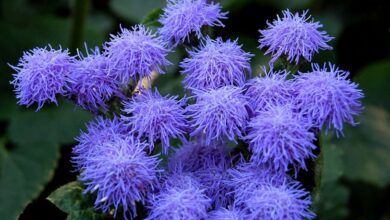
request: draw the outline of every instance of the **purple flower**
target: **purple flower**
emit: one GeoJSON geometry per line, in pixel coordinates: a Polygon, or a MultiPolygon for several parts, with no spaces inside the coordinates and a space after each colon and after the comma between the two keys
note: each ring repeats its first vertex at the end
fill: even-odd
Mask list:
{"type": "Polygon", "coordinates": [[[189,37],[190,33],[194,33],[198,38],[202,38],[201,28],[206,25],[209,26],[224,26],[221,21],[221,19],[226,19],[227,12],[221,12],[221,5],[212,3],[208,4],[206,0],[168,0],[167,5],[165,9],[163,14],[159,20],[163,27],[158,30],[166,42],[171,42],[176,45],[187,40],[189,41],[189,37]]]}
{"type": "Polygon", "coordinates": [[[245,94],[248,98],[253,111],[260,111],[265,110],[273,106],[278,105],[284,105],[291,102],[292,96],[292,90],[290,81],[285,79],[289,73],[289,72],[285,70],[281,71],[275,71],[271,70],[267,71],[265,67],[261,70],[263,70],[264,76],[260,76],[255,78],[248,81],[246,85],[247,88],[245,94]]]}
{"type": "Polygon", "coordinates": [[[263,219],[276,220],[280,220],[289,219],[293,220],[310,219],[314,219],[315,214],[310,211],[311,202],[309,193],[304,190],[299,182],[289,179],[291,180],[286,180],[281,184],[274,185],[273,181],[265,180],[262,182],[257,190],[251,192],[245,203],[246,211],[247,212],[246,219],[251,220],[263,219]]]}
{"type": "Polygon", "coordinates": [[[233,208],[226,209],[226,208],[221,207],[209,213],[208,219],[213,220],[244,220],[245,218],[245,213],[240,210],[233,207],[233,208]]]}
{"type": "Polygon", "coordinates": [[[221,37],[214,40],[207,38],[201,44],[201,46],[193,51],[189,51],[189,58],[187,58],[179,65],[183,68],[182,73],[187,75],[183,82],[184,86],[189,89],[202,90],[214,89],[229,85],[241,86],[245,83],[246,75],[251,73],[250,58],[252,54],[246,52],[241,49],[241,45],[237,45],[237,40],[233,41],[228,40],[224,42],[221,37]]]}
{"type": "Polygon", "coordinates": [[[206,145],[204,141],[198,139],[197,141],[187,142],[189,141],[184,142],[183,145],[176,149],[173,155],[169,159],[168,167],[170,171],[177,171],[192,172],[203,169],[207,168],[209,163],[216,164],[225,164],[229,162],[227,155],[223,146],[219,145],[206,145]]]}
{"type": "Polygon", "coordinates": [[[248,125],[248,135],[244,138],[248,141],[251,152],[252,152],[251,161],[257,164],[263,164],[273,162],[274,168],[287,171],[290,164],[296,169],[301,168],[306,169],[305,163],[305,159],[315,157],[311,151],[317,147],[312,143],[315,139],[315,135],[309,131],[309,127],[305,122],[301,120],[294,114],[289,104],[285,106],[275,106],[266,111],[259,112],[258,115],[251,120],[248,125]]]}
{"type": "Polygon", "coordinates": [[[318,30],[323,26],[318,22],[314,22],[307,14],[308,11],[305,11],[301,14],[298,13],[294,14],[288,10],[284,10],[282,19],[278,16],[272,23],[267,23],[269,27],[266,29],[260,31],[261,37],[259,41],[260,45],[260,49],[267,47],[268,48],[265,54],[271,54],[272,58],[270,62],[272,65],[281,55],[286,55],[289,62],[295,62],[297,65],[301,56],[308,61],[311,61],[313,54],[318,52],[320,50],[330,50],[333,48],[327,44],[333,37],[328,36],[326,32],[318,30]]]}
{"type": "Polygon", "coordinates": [[[105,53],[109,59],[110,67],[109,72],[116,78],[120,80],[123,84],[127,84],[130,80],[138,81],[144,77],[150,77],[153,71],[162,74],[164,73],[161,67],[171,63],[166,58],[167,53],[169,52],[166,48],[166,43],[159,37],[148,29],[141,25],[137,25],[130,30],[121,27],[121,32],[116,35],[111,35],[111,40],[105,44],[105,53]]]}
{"type": "Polygon", "coordinates": [[[227,177],[227,169],[232,165],[232,160],[221,145],[207,145],[202,141],[195,141],[193,142],[187,142],[177,150],[174,155],[170,158],[168,165],[170,170],[174,172],[190,172],[199,183],[205,188],[205,194],[212,199],[213,203],[216,207],[224,206],[231,201],[231,197],[225,195],[232,190],[224,184],[227,177]]]}
{"type": "Polygon", "coordinates": [[[281,184],[288,176],[283,172],[279,172],[273,168],[272,164],[270,163],[259,166],[251,162],[245,162],[241,157],[241,161],[233,168],[230,168],[227,172],[229,177],[225,180],[225,184],[233,190],[226,195],[230,197],[233,196],[234,198],[234,206],[242,208],[245,206],[245,202],[252,193],[254,191],[260,188],[262,182],[266,179],[272,180],[274,185],[281,184]]]}
{"type": "Polygon", "coordinates": [[[108,110],[108,106],[106,103],[113,95],[122,96],[120,82],[118,81],[108,74],[109,63],[108,58],[102,55],[97,48],[93,52],[93,54],[89,54],[85,57],[79,53],[79,57],[81,60],[77,61],[73,70],[69,75],[69,79],[67,96],[75,98],[75,102],[84,109],[94,112],[98,112],[99,110],[106,111],[108,110]]]}
{"type": "Polygon", "coordinates": [[[248,110],[247,112],[248,103],[245,97],[242,93],[242,89],[234,86],[227,86],[214,90],[199,92],[201,91],[196,91],[196,103],[187,107],[188,114],[192,118],[190,122],[194,129],[190,135],[193,136],[205,136],[205,142],[208,146],[213,141],[219,141],[225,138],[234,141],[236,136],[242,139],[242,132],[247,123],[248,117],[248,110]]]}
{"type": "MultiPolygon", "coordinates": [[[[147,195],[157,183],[157,168],[159,161],[156,156],[148,156],[145,151],[148,145],[139,141],[131,136],[127,135],[128,136],[110,134],[110,139],[98,140],[91,150],[81,151],[77,149],[80,145],[76,146],[75,152],[79,152],[75,160],[78,164],[79,171],[81,172],[80,179],[86,186],[85,193],[97,193],[97,197],[95,203],[95,208],[99,209],[106,213],[114,210],[114,217],[120,208],[123,210],[125,219],[136,217],[136,202],[140,202],[144,204],[147,195]]],[[[81,150],[85,147],[81,145],[81,150]]]]}
{"type": "Polygon", "coordinates": [[[170,138],[176,138],[185,139],[184,135],[188,129],[188,125],[183,107],[186,103],[186,99],[178,100],[177,96],[171,97],[165,96],[161,96],[157,90],[153,91],[149,90],[142,90],[140,94],[134,97],[133,100],[124,103],[124,112],[130,115],[129,117],[123,117],[124,121],[130,126],[131,130],[135,133],[138,138],[146,137],[152,149],[157,139],[162,142],[163,152],[167,154],[170,143],[170,138]]]}
{"type": "Polygon", "coordinates": [[[93,157],[94,154],[99,153],[94,150],[96,146],[100,145],[111,140],[112,137],[119,136],[127,136],[129,132],[123,123],[118,117],[114,116],[113,119],[106,119],[99,116],[94,121],[87,123],[87,132],[83,132],[76,138],[78,145],[73,148],[73,154],[77,156],[72,157],[72,161],[77,169],[79,170],[83,169],[85,164],[84,160],[88,154],[88,157],[93,157]]]}
{"type": "Polygon", "coordinates": [[[151,196],[148,207],[150,212],[148,217],[145,219],[150,220],[158,219],[161,220],[192,220],[207,219],[207,211],[210,206],[211,200],[204,194],[204,190],[202,189],[200,184],[189,176],[183,175],[172,175],[167,178],[171,178],[162,190],[157,194],[151,196]]]}
{"type": "Polygon", "coordinates": [[[68,74],[72,71],[74,58],[69,56],[68,50],[55,50],[49,44],[49,47],[41,48],[36,48],[24,53],[17,66],[10,66],[17,72],[13,75],[14,79],[11,83],[15,88],[16,96],[18,100],[18,104],[23,105],[30,106],[34,103],[38,103],[37,111],[41,109],[45,102],[52,102],[58,105],[56,95],[63,95],[65,92],[65,87],[68,74]]]}
{"type": "Polygon", "coordinates": [[[325,126],[328,129],[334,128],[337,134],[342,134],[343,127],[343,123],[346,122],[352,125],[357,125],[353,117],[360,114],[363,108],[360,101],[364,96],[358,85],[348,80],[349,72],[341,70],[329,63],[328,68],[326,64],[322,68],[316,64],[312,66],[312,72],[306,73],[300,73],[294,80],[294,87],[296,91],[294,104],[304,118],[307,118],[309,122],[313,124],[314,127],[321,128],[325,126]]]}

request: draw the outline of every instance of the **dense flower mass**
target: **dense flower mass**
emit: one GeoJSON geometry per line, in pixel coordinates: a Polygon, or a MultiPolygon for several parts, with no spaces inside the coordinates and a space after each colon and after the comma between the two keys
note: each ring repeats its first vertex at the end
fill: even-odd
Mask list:
{"type": "Polygon", "coordinates": [[[111,35],[111,40],[105,44],[105,55],[108,57],[110,65],[109,71],[111,75],[125,84],[129,83],[130,80],[137,81],[145,77],[150,77],[153,71],[154,71],[160,74],[164,73],[163,67],[171,63],[165,58],[169,51],[166,47],[166,44],[161,37],[155,34],[150,30],[142,25],[134,26],[131,30],[125,28],[121,28],[121,32],[116,35],[111,35]]]}
{"type": "Polygon", "coordinates": [[[313,55],[321,50],[329,50],[333,48],[327,44],[333,37],[328,36],[326,32],[318,30],[323,27],[319,22],[315,22],[308,16],[306,11],[301,14],[298,13],[294,14],[288,10],[284,10],[282,19],[278,16],[276,20],[268,24],[268,28],[260,31],[261,37],[259,41],[261,50],[263,48],[267,48],[265,54],[272,54],[271,64],[275,62],[280,56],[285,55],[288,61],[298,63],[301,57],[302,57],[308,61],[312,60],[313,55]]]}
{"type": "MultiPolygon", "coordinates": [[[[114,209],[114,216],[121,206],[123,210],[125,218],[129,217],[131,219],[137,215],[136,208],[136,202],[144,203],[147,193],[155,186],[157,179],[158,165],[159,161],[156,156],[148,156],[145,151],[147,144],[140,142],[132,136],[115,135],[111,134],[111,137],[96,144],[91,149],[84,151],[80,151],[75,160],[80,171],[80,179],[86,186],[85,192],[90,193],[97,192],[97,197],[95,203],[95,207],[107,213],[114,209]]],[[[75,151],[78,152],[77,147],[85,148],[81,145],[77,145],[75,151]]]]}
{"type": "Polygon", "coordinates": [[[248,115],[247,109],[248,105],[245,97],[242,93],[242,89],[237,87],[230,86],[226,86],[218,89],[202,92],[196,92],[196,103],[187,107],[188,114],[192,118],[190,122],[194,129],[191,133],[191,136],[204,136],[206,144],[209,144],[213,141],[217,141],[226,138],[234,142],[236,136],[242,138],[242,132],[247,123],[248,115]]]}
{"type": "Polygon", "coordinates": [[[280,184],[274,185],[273,180],[264,180],[259,188],[251,193],[251,196],[248,197],[245,202],[246,206],[245,211],[247,212],[246,219],[253,220],[264,219],[277,220],[292,219],[290,220],[312,219],[316,216],[309,209],[311,204],[310,195],[309,193],[302,189],[301,185],[299,182],[292,180],[286,180],[280,184]]]}
{"type": "MultiPolygon", "coordinates": [[[[267,48],[266,54],[273,55],[268,67],[262,67],[263,74],[252,79],[250,60],[252,55],[244,51],[237,41],[213,39],[209,36],[203,38],[201,27],[206,26],[223,26],[220,20],[226,17],[219,4],[210,3],[206,0],[168,0],[168,4],[159,20],[162,26],[156,35],[140,24],[130,30],[123,28],[106,43],[102,53],[97,49],[86,56],[79,54],[77,59],[69,55],[66,49],[38,48],[25,53],[16,67],[13,82],[19,104],[30,106],[37,102],[39,110],[45,102],[57,103],[56,96],[61,94],[83,108],[96,114],[95,120],[87,124],[87,131],[81,132],[73,149],[72,163],[75,169],[80,172],[79,180],[84,184],[84,192],[92,194],[95,199],[94,206],[109,217],[133,219],[138,215],[150,220],[245,220],[312,219],[310,192],[304,191],[301,181],[300,169],[317,170],[318,164],[304,162],[317,157],[316,140],[322,129],[331,129],[342,135],[343,123],[357,125],[353,118],[362,111],[361,99],[363,94],[356,84],[348,80],[349,73],[338,69],[333,65],[321,67],[313,64],[311,72],[302,73],[298,64],[301,58],[311,61],[313,54],[323,49],[332,49],[327,43],[333,39],[320,29],[322,25],[311,20],[307,13],[294,14],[287,10],[265,30],[261,30],[260,48],[267,48]],[[192,32],[200,39],[200,43],[187,50],[188,56],[179,64],[185,77],[182,83],[190,97],[164,96],[151,88],[156,75],[164,73],[163,68],[170,63],[166,58],[168,51],[167,46],[177,45],[189,39],[192,32]],[[284,68],[273,64],[283,55],[292,63],[284,68]]],[[[302,179],[311,188],[319,188],[307,182],[311,177],[302,179]]]]}
{"type": "Polygon", "coordinates": [[[207,211],[210,206],[211,200],[204,194],[204,190],[202,189],[200,184],[189,176],[184,175],[174,176],[176,175],[168,177],[175,180],[175,182],[170,181],[157,195],[152,196],[149,207],[150,213],[147,219],[150,220],[158,219],[163,220],[190,220],[207,219],[207,211]]]}
{"type": "Polygon", "coordinates": [[[63,49],[55,50],[50,46],[45,48],[36,48],[24,53],[17,66],[12,67],[16,72],[13,76],[14,78],[12,82],[15,89],[17,100],[18,98],[18,104],[23,105],[30,106],[35,103],[38,105],[37,110],[41,109],[45,102],[52,102],[57,104],[56,95],[64,95],[66,91],[65,86],[67,82],[67,78],[69,74],[73,69],[74,58],[70,56],[67,50],[61,50],[63,49]]]}
{"type": "Polygon", "coordinates": [[[220,208],[216,210],[209,213],[208,219],[213,220],[243,220],[245,219],[245,215],[241,210],[232,208],[228,209],[224,208],[220,208]]]}
{"type": "Polygon", "coordinates": [[[146,137],[151,147],[153,147],[156,140],[160,140],[162,144],[164,153],[167,153],[170,145],[170,138],[176,138],[185,139],[184,135],[188,129],[187,121],[183,107],[186,103],[186,99],[179,100],[175,97],[162,96],[158,91],[145,90],[128,102],[125,102],[123,111],[131,116],[123,117],[124,121],[129,125],[132,132],[139,138],[146,137]]]}
{"type": "Polygon", "coordinates": [[[284,172],[280,172],[276,171],[270,163],[264,165],[258,166],[257,164],[250,162],[246,162],[245,160],[241,160],[235,167],[231,168],[227,171],[229,177],[225,181],[225,185],[227,185],[232,191],[226,194],[234,197],[234,205],[241,208],[245,207],[245,202],[252,193],[254,191],[260,188],[262,182],[267,179],[271,180],[274,185],[282,184],[281,183],[286,180],[287,176],[284,172]]]}
{"type": "Polygon", "coordinates": [[[205,189],[205,194],[212,199],[213,203],[216,207],[224,206],[231,201],[231,197],[226,195],[231,190],[230,187],[225,184],[227,178],[227,170],[232,166],[232,160],[222,145],[208,145],[203,142],[205,141],[195,141],[193,142],[188,142],[181,146],[169,160],[169,167],[172,172],[187,172],[192,173],[194,177],[205,189]]]}
{"type": "Polygon", "coordinates": [[[98,112],[99,110],[106,111],[108,110],[107,102],[113,95],[122,96],[120,82],[108,74],[109,63],[108,58],[104,56],[97,49],[92,53],[85,57],[79,53],[80,60],[75,62],[75,65],[72,71],[69,75],[69,81],[67,91],[67,96],[75,99],[76,104],[84,108],[93,112],[98,112]]]}
{"type": "Polygon", "coordinates": [[[251,106],[253,111],[260,111],[265,110],[273,106],[278,105],[284,105],[292,101],[292,91],[291,82],[285,78],[290,73],[284,70],[282,71],[275,71],[271,70],[267,71],[264,66],[263,70],[264,76],[259,76],[248,81],[246,85],[246,90],[245,95],[246,95],[251,106]]]}
{"type": "Polygon", "coordinates": [[[294,88],[296,92],[295,106],[308,121],[318,128],[326,127],[326,129],[334,128],[338,134],[342,133],[343,127],[343,123],[347,122],[352,125],[357,125],[353,117],[360,114],[362,110],[362,105],[360,101],[364,96],[357,84],[352,82],[348,78],[349,74],[350,73],[339,69],[330,63],[327,67],[325,64],[322,68],[318,65],[313,65],[313,70],[308,73],[301,73],[295,77],[294,84],[294,88]]]}
{"type": "Polygon", "coordinates": [[[164,8],[164,12],[159,21],[163,25],[159,30],[165,41],[172,43],[176,45],[185,41],[185,40],[189,40],[191,32],[195,34],[198,38],[202,37],[201,27],[206,26],[224,26],[221,21],[221,19],[226,19],[227,12],[221,12],[221,5],[214,3],[209,3],[205,0],[168,0],[166,8],[164,8]]]}
{"type": "Polygon", "coordinates": [[[220,37],[215,40],[207,37],[204,42],[202,42],[201,46],[193,51],[189,51],[189,58],[184,59],[180,66],[183,68],[182,73],[186,75],[186,77],[183,81],[184,86],[189,89],[202,90],[215,89],[229,85],[242,86],[245,82],[246,78],[251,72],[251,67],[249,62],[252,55],[243,51],[237,41],[229,41],[231,40],[223,41],[220,37]]]}
{"type": "Polygon", "coordinates": [[[258,115],[249,122],[248,127],[249,131],[245,139],[248,141],[250,149],[252,153],[251,159],[254,163],[261,164],[272,162],[276,169],[280,169],[284,171],[288,171],[288,167],[291,163],[296,168],[302,168],[306,170],[305,159],[314,157],[312,150],[316,148],[313,142],[315,139],[315,135],[309,131],[309,126],[303,121],[299,120],[299,117],[295,115],[290,105],[284,106],[275,106],[265,111],[259,112],[258,115]]]}

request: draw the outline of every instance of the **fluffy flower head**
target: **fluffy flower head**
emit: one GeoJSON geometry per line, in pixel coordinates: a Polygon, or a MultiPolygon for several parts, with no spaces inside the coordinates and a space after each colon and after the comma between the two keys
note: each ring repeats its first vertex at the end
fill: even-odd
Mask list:
{"type": "Polygon", "coordinates": [[[214,89],[229,85],[241,86],[245,83],[246,75],[251,73],[250,58],[252,55],[242,50],[240,45],[237,44],[237,41],[224,41],[220,38],[213,40],[207,37],[204,42],[202,42],[201,46],[193,51],[189,51],[189,58],[186,58],[181,64],[183,74],[186,74],[186,78],[183,81],[184,86],[190,89],[203,90],[214,89]]]}
{"type": "Polygon", "coordinates": [[[82,167],[80,176],[80,180],[86,185],[85,193],[90,193],[97,192],[97,197],[95,203],[95,207],[105,212],[110,212],[113,207],[115,211],[114,214],[115,216],[119,208],[123,209],[125,218],[130,217],[130,220],[137,215],[136,210],[136,202],[144,203],[147,195],[157,182],[157,172],[160,172],[157,168],[159,161],[156,156],[148,156],[145,151],[147,144],[140,142],[131,136],[123,136],[117,135],[96,145],[89,151],[81,151],[76,160],[80,163],[78,167],[82,167]],[[90,151],[94,152],[91,157],[90,151]]]}
{"type": "Polygon", "coordinates": [[[160,74],[164,73],[162,67],[171,63],[166,58],[167,53],[170,52],[166,49],[166,45],[162,39],[145,27],[141,25],[137,25],[130,30],[121,27],[121,32],[117,35],[111,35],[111,39],[105,46],[105,51],[106,55],[109,59],[110,65],[110,74],[126,85],[131,79],[137,81],[145,77],[150,77],[153,71],[154,71],[160,74]]]}
{"type": "Polygon", "coordinates": [[[68,74],[72,71],[74,58],[69,56],[68,50],[55,50],[50,46],[47,48],[36,48],[24,53],[16,67],[11,67],[17,72],[13,75],[14,79],[11,83],[15,88],[16,96],[18,100],[18,104],[29,106],[34,103],[38,104],[37,111],[43,106],[45,102],[52,102],[57,104],[56,95],[61,95],[65,94],[65,87],[68,74]]]}
{"type": "Polygon", "coordinates": [[[106,119],[99,116],[94,121],[87,123],[87,132],[82,132],[76,139],[78,145],[73,148],[73,154],[75,155],[72,160],[76,168],[80,170],[84,168],[85,162],[83,161],[87,156],[92,157],[98,152],[94,150],[96,146],[98,146],[108,141],[112,138],[116,136],[125,136],[128,132],[125,126],[121,120],[116,116],[112,119],[106,119]]]}
{"type": "Polygon", "coordinates": [[[360,101],[364,96],[356,83],[351,82],[348,78],[349,72],[340,70],[333,65],[329,64],[327,68],[325,64],[322,69],[319,65],[313,65],[313,69],[312,72],[306,73],[301,73],[295,77],[294,88],[296,92],[295,99],[295,105],[303,117],[307,119],[315,127],[321,128],[325,126],[328,129],[334,128],[337,134],[342,134],[343,127],[343,123],[346,122],[352,125],[357,125],[353,117],[360,114],[363,108],[360,101]]]}
{"type": "Polygon", "coordinates": [[[146,137],[151,147],[153,147],[156,140],[161,140],[164,152],[167,153],[170,145],[170,138],[179,138],[184,140],[185,133],[188,129],[188,125],[183,107],[186,103],[186,99],[178,100],[176,96],[175,97],[161,96],[157,90],[153,91],[149,90],[142,90],[140,94],[134,97],[133,100],[124,103],[124,112],[132,115],[128,117],[123,117],[124,121],[130,126],[131,130],[135,133],[138,138],[146,137]]]}
{"type": "Polygon", "coordinates": [[[208,219],[213,220],[243,220],[245,215],[241,210],[233,208],[226,209],[221,207],[216,210],[209,213],[208,219]]]}
{"type": "Polygon", "coordinates": [[[225,137],[233,141],[237,136],[241,138],[243,129],[246,125],[249,116],[247,110],[248,104],[245,97],[242,93],[242,89],[234,86],[226,86],[218,89],[201,92],[196,92],[196,103],[187,107],[187,111],[192,119],[190,122],[194,129],[191,133],[192,136],[204,135],[206,144],[208,145],[213,141],[223,140],[225,137]]]}
{"type": "Polygon", "coordinates": [[[283,172],[277,172],[270,163],[263,165],[259,166],[251,162],[245,162],[241,157],[241,161],[233,168],[231,168],[227,171],[228,177],[225,183],[230,189],[234,189],[226,195],[234,197],[234,206],[242,208],[245,204],[245,202],[252,193],[254,191],[260,188],[262,182],[266,179],[272,180],[273,184],[277,185],[282,183],[288,176],[283,172]]]}
{"type": "Polygon", "coordinates": [[[109,63],[108,58],[104,56],[96,49],[93,53],[85,57],[79,53],[80,60],[75,62],[75,66],[69,77],[69,81],[67,90],[67,95],[70,97],[74,97],[77,104],[83,108],[93,112],[96,112],[100,110],[107,111],[109,106],[105,103],[114,95],[121,96],[121,91],[120,82],[118,81],[108,74],[109,63]]]}
{"type": "Polygon", "coordinates": [[[310,199],[310,194],[301,188],[301,184],[299,182],[291,180],[287,180],[283,183],[275,186],[272,182],[265,180],[262,183],[260,188],[252,192],[250,197],[247,198],[246,203],[246,209],[247,213],[246,219],[253,220],[262,219],[277,220],[292,219],[290,220],[312,219],[316,216],[310,211],[311,200],[310,199]]]}
{"type": "Polygon", "coordinates": [[[190,39],[189,38],[190,33],[194,33],[198,38],[202,38],[201,28],[204,26],[223,26],[221,19],[226,19],[227,13],[221,12],[221,5],[213,3],[208,4],[206,0],[168,0],[168,2],[163,14],[159,20],[163,27],[158,30],[166,42],[171,42],[175,45],[190,39]]]}
{"type": "Polygon", "coordinates": [[[193,142],[187,142],[177,150],[173,156],[170,159],[168,164],[171,171],[176,172],[188,172],[192,173],[195,179],[206,189],[205,194],[210,198],[211,198],[216,207],[224,206],[230,202],[231,198],[225,194],[232,190],[225,185],[225,179],[227,179],[227,170],[231,165],[231,159],[222,146],[218,145],[213,146],[207,145],[202,141],[195,141],[193,142]]]}
{"type": "Polygon", "coordinates": [[[182,175],[174,175],[169,178],[174,178],[174,181],[167,181],[170,183],[156,195],[152,195],[148,206],[150,213],[146,220],[152,220],[156,219],[165,220],[190,220],[207,219],[207,210],[210,206],[211,200],[205,195],[203,190],[198,182],[188,176],[182,175]]]}
{"type": "Polygon", "coordinates": [[[313,55],[320,50],[329,50],[333,48],[327,44],[333,37],[328,36],[326,32],[319,30],[322,26],[319,22],[315,22],[308,16],[306,11],[301,14],[298,13],[294,14],[288,10],[284,10],[282,19],[278,16],[272,23],[268,23],[268,28],[260,31],[261,37],[259,41],[260,44],[259,49],[268,48],[265,54],[271,54],[272,56],[271,63],[273,63],[281,56],[286,54],[288,61],[298,63],[300,58],[302,57],[308,61],[311,61],[313,55]]]}
{"type": "Polygon", "coordinates": [[[315,135],[308,130],[309,126],[303,121],[302,121],[294,114],[289,104],[285,106],[275,106],[266,111],[259,112],[258,115],[251,120],[248,125],[248,133],[245,139],[248,141],[250,149],[252,153],[251,159],[254,163],[261,164],[272,162],[275,168],[287,171],[290,164],[292,164],[295,169],[300,168],[306,169],[305,162],[306,158],[314,157],[312,150],[316,148],[313,142],[315,139],[315,135]]]}
{"type": "Polygon", "coordinates": [[[291,84],[286,78],[289,72],[285,71],[277,71],[275,72],[272,70],[267,71],[264,67],[263,69],[264,76],[260,76],[250,80],[247,82],[246,87],[247,88],[245,94],[248,98],[253,111],[260,111],[265,110],[273,106],[278,105],[284,105],[290,102],[292,97],[291,84]]]}

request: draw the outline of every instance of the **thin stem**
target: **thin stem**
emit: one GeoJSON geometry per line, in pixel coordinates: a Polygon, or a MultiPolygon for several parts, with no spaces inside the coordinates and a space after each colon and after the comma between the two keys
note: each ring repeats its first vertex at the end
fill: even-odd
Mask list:
{"type": "Polygon", "coordinates": [[[74,53],[78,50],[76,49],[81,47],[83,42],[83,37],[86,18],[88,14],[89,8],[89,1],[91,0],[75,0],[74,5],[72,11],[72,23],[70,35],[70,51],[74,53]]]}

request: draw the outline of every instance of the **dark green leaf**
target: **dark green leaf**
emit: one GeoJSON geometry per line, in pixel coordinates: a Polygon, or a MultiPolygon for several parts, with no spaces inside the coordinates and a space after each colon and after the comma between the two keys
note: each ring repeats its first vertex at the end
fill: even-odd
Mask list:
{"type": "Polygon", "coordinates": [[[162,8],[165,4],[166,0],[131,0],[133,1],[127,0],[112,0],[109,4],[110,7],[113,11],[115,13],[119,16],[128,21],[132,23],[140,23],[145,16],[146,15],[152,10],[158,8],[162,8]]]}
{"type": "Polygon", "coordinates": [[[390,63],[388,60],[383,62],[375,63],[363,69],[358,75],[356,80],[367,97],[364,99],[365,107],[364,113],[357,120],[361,123],[355,127],[345,126],[345,138],[329,138],[324,145],[334,145],[343,150],[344,176],[350,180],[354,180],[365,181],[379,187],[384,187],[390,183],[390,117],[389,113],[390,109],[390,100],[386,99],[386,94],[390,94],[390,63]]]}
{"type": "Polygon", "coordinates": [[[86,122],[91,119],[91,115],[81,109],[77,109],[69,103],[60,102],[59,107],[49,108],[44,108],[38,112],[28,111],[20,111],[11,116],[8,132],[9,136],[14,143],[21,144],[26,144],[43,140],[50,143],[56,144],[60,143],[61,144],[72,143],[79,132],[86,122]]]}
{"type": "MultiPolygon", "coordinates": [[[[316,171],[316,182],[317,186],[314,193],[313,200],[313,206],[318,217],[318,219],[343,219],[348,213],[347,205],[349,192],[348,193],[348,189],[341,185],[338,181],[342,175],[343,171],[342,155],[343,155],[342,149],[334,145],[330,144],[325,144],[321,146],[321,154],[317,160],[316,171]]],[[[328,141],[324,141],[325,143],[328,141]]]]}
{"type": "Polygon", "coordinates": [[[160,8],[157,8],[153,10],[145,17],[144,18],[141,23],[147,26],[152,27],[150,26],[157,27],[161,26],[161,25],[158,20],[163,12],[164,11],[160,8]]]}
{"type": "Polygon", "coordinates": [[[0,146],[0,213],[1,219],[8,220],[17,219],[18,215],[22,212],[26,205],[42,191],[45,185],[53,176],[57,160],[59,157],[59,145],[42,141],[38,142],[31,142],[28,144],[22,144],[14,147],[14,149],[8,150],[3,146],[5,145],[0,146]]]}
{"type": "Polygon", "coordinates": [[[96,212],[93,206],[93,199],[91,195],[86,195],[82,194],[83,190],[83,185],[79,182],[71,182],[59,188],[50,195],[47,199],[68,215],[67,220],[73,220],[108,219],[106,215],[96,212]]]}

